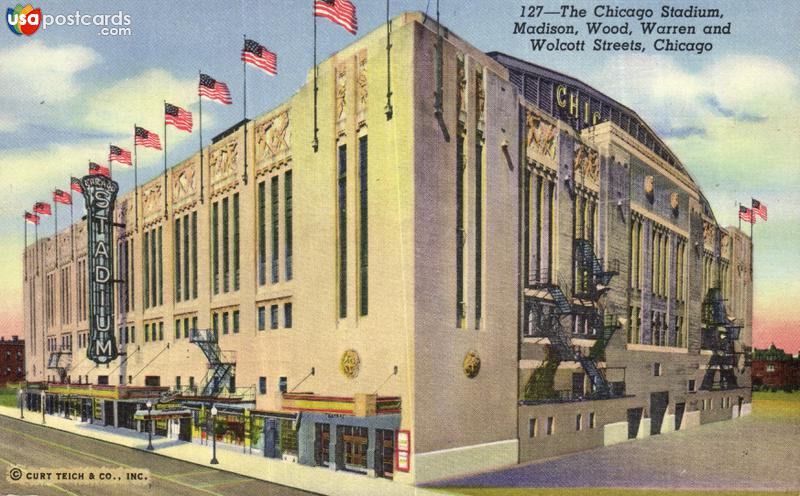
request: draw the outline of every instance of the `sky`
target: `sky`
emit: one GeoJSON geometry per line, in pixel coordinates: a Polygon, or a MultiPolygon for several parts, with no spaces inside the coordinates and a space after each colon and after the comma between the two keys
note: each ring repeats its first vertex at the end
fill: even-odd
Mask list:
{"type": "MultiPolygon", "coordinates": [[[[288,99],[305,81],[312,62],[311,0],[211,1],[41,1],[32,5],[44,14],[124,14],[130,16],[130,35],[103,36],[98,26],[49,26],[29,36],[16,36],[0,25],[0,273],[0,335],[22,334],[22,213],[38,200],[48,201],[53,188],[68,189],[69,175],[84,175],[88,159],[104,163],[109,142],[130,148],[134,123],[161,134],[163,100],[197,111],[196,84],[198,69],[229,85],[235,105],[225,107],[209,102],[203,108],[203,136],[212,137],[242,119],[242,67],[239,56],[244,33],[278,54],[279,75],[274,78],[248,71],[248,117],[260,114],[288,99]]],[[[660,5],[718,7],[725,16],[714,23],[731,23],[731,35],[711,37],[714,49],[701,55],[681,52],[532,52],[528,35],[512,34],[514,22],[519,21],[521,2],[506,0],[440,0],[441,22],[472,45],[485,51],[501,51],[575,77],[635,110],[665,140],[701,186],[721,225],[737,225],[737,202],[749,204],[752,196],[769,206],[769,221],[755,225],[754,273],[755,277],[754,340],[759,348],[773,343],[794,354],[800,349],[800,163],[800,42],[796,32],[800,18],[795,2],[767,1],[610,1],[603,4],[660,9],[660,5]]],[[[320,21],[318,36],[320,61],[354,40],[354,36],[326,21],[320,21]]],[[[385,2],[377,0],[355,0],[361,37],[385,22],[385,2]]],[[[169,129],[168,162],[173,165],[197,150],[197,136],[169,129]]],[[[140,183],[162,171],[163,154],[144,150],[139,159],[140,183]]],[[[391,16],[414,9],[434,15],[436,0],[391,0],[391,16]]],[[[123,191],[132,188],[132,172],[114,170],[123,191]]],[[[52,219],[43,219],[41,233],[52,233],[52,219]]],[[[59,225],[68,225],[68,210],[60,209],[59,225]]],[[[547,0],[538,4],[555,10],[562,2],[547,0]]],[[[593,2],[575,1],[576,7],[593,9],[593,2]]],[[[552,24],[564,21],[547,17],[552,24]]],[[[572,23],[583,30],[583,21],[572,23]]]]}

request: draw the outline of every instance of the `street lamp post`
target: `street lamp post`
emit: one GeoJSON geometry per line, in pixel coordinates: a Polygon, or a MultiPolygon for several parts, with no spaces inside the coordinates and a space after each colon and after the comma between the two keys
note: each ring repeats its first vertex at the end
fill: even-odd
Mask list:
{"type": "Polygon", "coordinates": [[[146,404],[148,411],[148,445],[146,449],[149,451],[153,451],[154,449],[152,443],[152,425],[153,427],[152,421],[151,412],[153,404],[149,399],[146,404]]]}
{"type": "Polygon", "coordinates": [[[24,410],[25,394],[23,390],[19,388],[19,395],[20,415],[20,419],[24,419],[24,410]]]}
{"type": "Polygon", "coordinates": [[[218,464],[218,461],[216,457],[216,416],[218,411],[216,407],[212,406],[211,410],[212,420],[212,426],[211,430],[212,440],[212,458],[209,464],[218,464]]]}

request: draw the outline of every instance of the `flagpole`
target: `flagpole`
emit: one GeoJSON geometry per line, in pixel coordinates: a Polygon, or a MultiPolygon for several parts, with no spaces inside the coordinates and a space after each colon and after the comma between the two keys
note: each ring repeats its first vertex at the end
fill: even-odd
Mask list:
{"type": "MultiPolygon", "coordinates": [[[[247,91],[246,76],[247,72],[244,57],[242,57],[243,71],[243,107],[244,141],[244,170],[242,178],[244,184],[247,184],[248,175],[247,170],[248,169],[247,164],[248,149],[247,144],[247,91]]],[[[246,34],[243,35],[244,42],[246,43],[246,34]]]]}
{"type": "MultiPolygon", "coordinates": [[[[164,112],[164,164],[163,168],[164,176],[164,184],[163,188],[164,190],[163,194],[164,200],[164,215],[167,219],[167,157],[167,132],[166,113],[164,112]]],[[[164,100],[164,110],[166,111],[166,104],[166,100],[164,100]]]]}
{"type": "Polygon", "coordinates": [[[112,162],[111,158],[110,149],[111,145],[109,142],[109,154],[108,158],[109,174],[109,178],[113,179],[113,160],[112,162]]]}
{"type": "Polygon", "coordinates": [[[59,255],[58,250],[58,206],[58,202],[54,200],[53,202],[54,206],[54,234],[55,252],[56,258],[55,256],[56,266],[57,268],[58,266],[59,255]]]}
{"type": "MultiPolygon", "coordinates": [[[[73,208],[74,202],[71,198],[70,205],[70,227],[71,249],[71,259],[74,260],[74,231],[73,208]]],[[[70,193],[71,197],[75,194],[70,193]]]]}
{"type": "Polygon", "coordinates": [[[133,148],[134,166],[134,173],[135,187],[134,191],[135,205],[135,211],[134,215],[135,219],[135,231],[138,232],[138,219],[139,215],[138,204],[138,158],[137,154],[136,133],[136,124],[134,124],[134,144],[133,148]]]}
{"type": "Polygon", "coordinates": [[[314,102],[314,126],[312,146],[314,152],[318,152],[318,129],[317,110],[318,88],[317,49],[317,30],[316,7],[316,0],[312,0],[313,33],[313,60],[314,82],[313,94],[314,102]]]}
{"type": "Polygon", "coordinates": [[[393,113],[393,109],[391,101],[392,92],[391,87],[391,47],[392,49],[391,39],[390,4],[390,0],[386,0],[386,12],[387,34],[386,50],[387,54],[387,101],[385,109],[385,113],[387,120],[391,120],[393,113]]]}
{"type": "MultiPolygon", "coordinates": [[[[199,88],[198,86],[199,117],[199,141],[200,163],[200,203],[203,204],[204,200],[204,176],[203,153],[202,125],[202,97],[199,92],[199,88]]],[[[202,71],[198,70],[198,77],[201,78],[201,72],[202,71]]],[[[199,78],[198,80],[198,84],[199,86],[199,78]]]]}
{"type": "Polygon", "coordinates": [[[28,245],[27,238],[27,228],[28,222],[27,217],[27,210],[24,216],[24,248],[23,252],[24,256],[24,271],[27,280],[28,272],[27,246],[28,245]]]}
{"type": "Polygon", "coordinates": [[[738,228],[741,232],[741,203],[739,202],[737,202],[737,206],[739,207],[737,210],[738,224],[738,228]]]}

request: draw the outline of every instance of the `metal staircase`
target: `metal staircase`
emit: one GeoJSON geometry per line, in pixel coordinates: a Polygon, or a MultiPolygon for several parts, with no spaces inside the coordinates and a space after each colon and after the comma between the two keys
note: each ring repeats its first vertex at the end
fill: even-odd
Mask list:
{"type": "Polygon", "coordinates": [[[527,298],[534,314],[533,320],[539,335],[548,337],[552,347],[560,359],[579,362],[589,378],[592,389],[591,398],[606,398],[614,396],[614,391],[605,374],[597,365],[598,359],[604,355],[604,350],[617,328],[612,319],[604,318],[604,313],[598,300],[607,290],[611,279],[618,271],[604,270],[602,260],[595,256],[591,241],[580,239],[575,240],[574,251],[577,270],[588,276],[587,286],[588,291],[580,292],[591,300],[593,306],[579,309],[573,307],[566,295],[568,291],[563,278],[558,276],[558,284],[551,283],[552,278],[545,274],[538,274],[529,285],[534,288],[546,290],[552,301],[552,311],[548,312],[544,301],[533,297],[527,298]],[[580,315],[588,320],[589,324],[598,334],[598,340],[588,356],[583,354],[580,348],[572,343],[571,332],[563,325],[562,318],[569,316],[580,315]]]}
{"type": "Polygon", "coordinates": [[[703,302],[702,312],[704,324],[701,347],[712,352],[701,386],[703,390],[736,388],[737,384],[735,371],[739,360],[739,355],[745,352],[736,352],[735,343],[739,338],[740,331],[742,326],[734,324],[728,317],[720,288],[710,288],[703,302]]]}
{"type": "Polygon", "coordinates": [[[203,352],[208,361],[208,372],[204,378],[200,396],[209,397],[218,396],[228,385],[232,376],[234,376],[236,357],[230,352],[225,352],[220,349],[218,342],[218,334],[215,330],[207,329],[201,330],[193,329],[190,338],[190,342],[197,344],[203,352]]]}
{"type": "Polygon", "coordinates": [[[51,352],[48,358],[47,367],[49,369],[55,369],[58,374],[60,383],[65,383],[67,378],[67,372],[71,365],[72,355],[71,350],[62,349],[62,350],[51,352]]]}

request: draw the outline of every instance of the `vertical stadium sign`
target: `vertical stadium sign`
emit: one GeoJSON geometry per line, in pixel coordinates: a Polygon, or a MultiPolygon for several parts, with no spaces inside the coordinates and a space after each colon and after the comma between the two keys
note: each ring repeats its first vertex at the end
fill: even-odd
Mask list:
{"type": "Polygon", "coordinates": [[[113,216],[115,199],[119,188],[118,184],[109,178],[101,175],[88,175],[80,179],[87,211],[88,252],[89,340],[87,348],[87,357],[98,364],[106,364],[117,358],[118,352],[115,340],[113,305],[114,298],[113,283],[113,216]]]}

